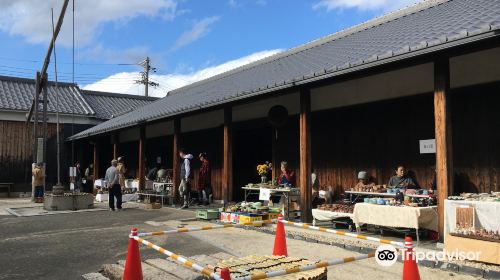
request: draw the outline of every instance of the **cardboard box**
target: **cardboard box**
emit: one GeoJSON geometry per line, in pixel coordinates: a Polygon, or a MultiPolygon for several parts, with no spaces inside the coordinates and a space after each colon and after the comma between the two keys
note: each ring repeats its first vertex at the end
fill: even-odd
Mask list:
{"type": "Polygon", "coordinates": [[[223,222],[230,223],[231,221],[231,213],[229,212],[221,212],[220,215],[220,221],[223,222]]]}
{"type": "Polygon", "coordinates": [[[445,241],[445,250],[450,254],[456,254],[457,248],[459,252],[480,252],[479,257],[479,261],[484,262],[500,265],[500,243],[467,238],[462,237],[454,236],[447,234],[445,241]]]}
{"type": "Polygon", "coordinates": [[[145,209],[159,209],[161,208],[161,204],[159,203],[145,203],[145,209]]]}

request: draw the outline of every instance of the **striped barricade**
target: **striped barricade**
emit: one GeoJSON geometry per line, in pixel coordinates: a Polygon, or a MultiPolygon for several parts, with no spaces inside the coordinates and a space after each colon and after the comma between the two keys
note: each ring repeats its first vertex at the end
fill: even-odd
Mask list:
{"type": "Polygon", "coordinates": [[[161,253],[170,257],[178,262],[203,274],[207,276],[217,280],[223,279],[217,274],[208,268],[203,267],[197,264],[192,261],[185,258],[184,257],[171,252],[146,240],[145,240],[138,236],[130,236],[139,243],[141,243],[161,253]]]}
{"type": "Polygon", "coordinates": [[[282,222],[286,225],[291,225],[297,227],[314,230],[323,232],[327,232],[339,235],[341,235],[355,238],[360,239],[373,241],[385,244],[389,244],[401,247],[402,248],[404,247],[404,243],[402,242],[395,241],[377,238],[348,232],[335,230],[333,229],[329,229],[321,227],[313,226],[307,224],[294,222],[285,220],[281,220],[278,222],[282,222]]]}
{"type": "Polygon", "coordinates": [[[272,271],[264,273],[263,272],[259,273],[253,273],[248,276],[235,278],[232,280],[253,280],[262,279],[279,276],[311,270],[335,265],[342,264],[355,261],[374,257],[376,252],[372,252],[372,253],[360,255],[359,256],[337,259],[327,261],[323,261],[313,264],[302,266],[284,270],[280,270],[272,271]]]}
{"type": "Polygon", "coordinates": [[[175,233],[184,233],[189,232],[209,230],[225,228],[237,228],[247,226],[251,226],[274,223],[277,220],[266,220],[262,221],[258,221],[238,224],[230,224],[216,225],[197,227],[182,228],[173,230],[161,231],[145,233],[138,233],[138,236],[142,237],[147,236],[155,236],[168,234],[175,233]]]}

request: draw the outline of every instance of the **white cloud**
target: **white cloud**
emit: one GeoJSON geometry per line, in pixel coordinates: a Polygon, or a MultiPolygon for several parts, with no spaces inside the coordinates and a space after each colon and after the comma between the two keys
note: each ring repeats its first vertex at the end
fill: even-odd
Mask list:
{"type": "MultiPolygon", "coordinates": [[[[85,0],[83,1],[75,1],[75,46],[82,46],[90,43],[94,37],[98,34],[102,25],[109,22],[122,23],[139,16],[158,17],[168,21],[173,20],[178,13],[176,0],[85,0]]],[[[62,6],[62,0],[17,0],[2,0],[0,3],[0,31],[23,37],[28,43],[47,43],[50,39],[52,34],[51,19],[51,8],[54,8],[54,17],[56,23],[62,6]]],[[[72,1],[69,3],[58,42],[66,46],[70,46],[72,42],[72,26],[71,22],[72,12],[72,1]]],[[[180,13],[185,13],[183,9],[180,13]]]]}
{"type": "MultiPolygon", "coordinates": [[[[137,63],[143,60],[147,56],[157,56],[151,54],[151,50],[145,46],[140,46],[117,50],[115,49],[105,47],[101,44],[94,45],[95,46],[81,50],[82,51],[77,52],[77,59],[83,59],[91,61],[101,62],[108,63],[137,63]]],[[[154,59],[155,61],[159,61],[161,59],[154,59]]]]}
{"type": "Polygon", "coordinates": [[[392,11],[421,1],[423,0],[322,0],[313,5],[313,9],[325,9],[329,11],[340,9],[347,9],[370,10],[375,10],[392,11]]]}
{"type": "Polygon", "coordinates": [[[170,51],[174,51],[194,42],[207,34],[210,30],[210,26],[216,22],[221,18],[217,16],[211,16],[213,17],[208,17],[201,20],[195,23],[191,29],[183,33],[176,41],[172,47],[170,51]]]}
{"type": "MultiPolygon", "coordinates": [[[[168,91],[217,75],[244,65],[264,58],[275,54],[281,51],[279,48],[274,50],[267,50],[251,54],[247,56],[218,65],[209,67],[186,74],[174,73],[173,74],[161,75],[154,74],[150,76],[152,81],[158,82],[160,86],[156,88],[149,88],[150,96],[162,97],[165,96],[168,91]]],[[[144,86],[136,84],[134,81],[139,78],[139,72],[121,72],[123,73],[118,73],[92,84],[87,85],[83,87],[84,89],[101,91],[122,93],[140,95],[144,95],[144,86]]]]}

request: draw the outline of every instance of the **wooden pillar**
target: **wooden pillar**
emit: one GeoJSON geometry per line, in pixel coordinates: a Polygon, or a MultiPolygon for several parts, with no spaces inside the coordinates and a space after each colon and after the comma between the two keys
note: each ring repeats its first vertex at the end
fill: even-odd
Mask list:
{"type": "Polygon", "coordinates": [[[173,152],[172,156],[173,166],[173,179],[172,177],[174,188],[174,197],[178,197],[178,191],[177,186],[179,185],[180,181],[179,159],[180,127],[180,119],[176,118],[175,120],[174,118],[174,124],[173,145],[173,152]]]}
{"type": "Polygon", "coordinates": [[[146,140],[145,131],[145,126],[143,125],[139,127],[140,131],[140,134],[138,148],[138,170],[139,184],[139,188],[140,190],[144,189],[145,183],[145,144],[146,140]]]}
{"type": "Polygon", "coordinates": [[[310,91],[306,89],[300,89],[300,115],[299,119],[300,125],[300,167],[299,176],[300,198],[301,218],[303,222],[312,222],[312,215],[311,211],[312,203],[311,165],[311,157],[310,114],[311,109],[310,108],[310,91]]]}
{"type": "Polygon", "coordinates": [[[278,161],[278,134],[278,129],[273,127],[272,130],[272,137],[271,141],[272,147],[272,157],[271,162],[273,167],[272,170],[272,176],[271,180],[277,178],[280,170],[280,164],[278,161]]]}
{"type": "Polygon", "coordinates": [[[442,240],[444,231],[444,201],[448,196],[449,192],[452,191],[454,175],[453,168],[451,123],[449,95],[450,76],[449,69],[449,57],[442,57],[434,62],[434,106],[435,128],[436,152],[436,177],[438,205],[438,229],[442,240]]]}
{"type": "Polygon", "coordinates": [[[93,186],[96,179],[99,179],[99,173],[98,175],[99,169],[99,161],[98,150],[98,146],[97,139],[96,141],[93,145],[93,169],[94,179],[93,186]]]}
{"type": "Polygon", "coordinates": [[[112,137],[112,143],[113,155],[113,159],[117,159],[118,157],[119,150],[118,147],[119,143],[119,139],[118,134],[114,134],[112,137]]]}
{"type": "Polygon", "coordinates": [[[223,158],[222,191],[222,199],[226,202],[232,200],[233,191],[232,186],[233,186],[232,181],[232,107],[225,107],[224,110],[224,115],[223,138],[223,158]]]}

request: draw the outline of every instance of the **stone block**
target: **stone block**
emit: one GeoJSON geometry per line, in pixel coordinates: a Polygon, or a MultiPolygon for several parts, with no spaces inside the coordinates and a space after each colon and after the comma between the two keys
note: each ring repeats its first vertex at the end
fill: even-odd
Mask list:
{"type": "MultiPolygon", "coordinates": [[[[146,263],[142,262],[141,264],[143,275],[143,279],[146,280],[164,280],[179,279],[176,276],[171,274],[164,270],[158,268],[154,266],[150,265],[149,265],[146,260],[146,263]]],[[[126,261],[122,260],[117,262],[120,265],[125,266],[125,262],[126,261]]]]}
{"type": "Polygon", "coordinates": [[[124,267],[118,264],[103,264],[101,268],[101,274],[107,277],[111,280],[121,280],[123,275],[124,269],[124,267]]]}
{"type": "MultiPolygon", "coordinates": [[[[201,274],[195,271],[182,265],[183,264],[166,259],[149,259],[144,261],[149,265],[170,274],[170,277],[177,277],[175,278],[167,278],[170,279],[180,279],[193,280],[197,280],[208,279],[201,274]]],[[[149,279],[154,279],[153,277],[149,279]]]]}
{"type": "Polygon", "coordinates": [[[82,275],[82,278],[85,280],[108,280],[110,279],[106,277],[99,273],[90,273],[82,275]]]}

